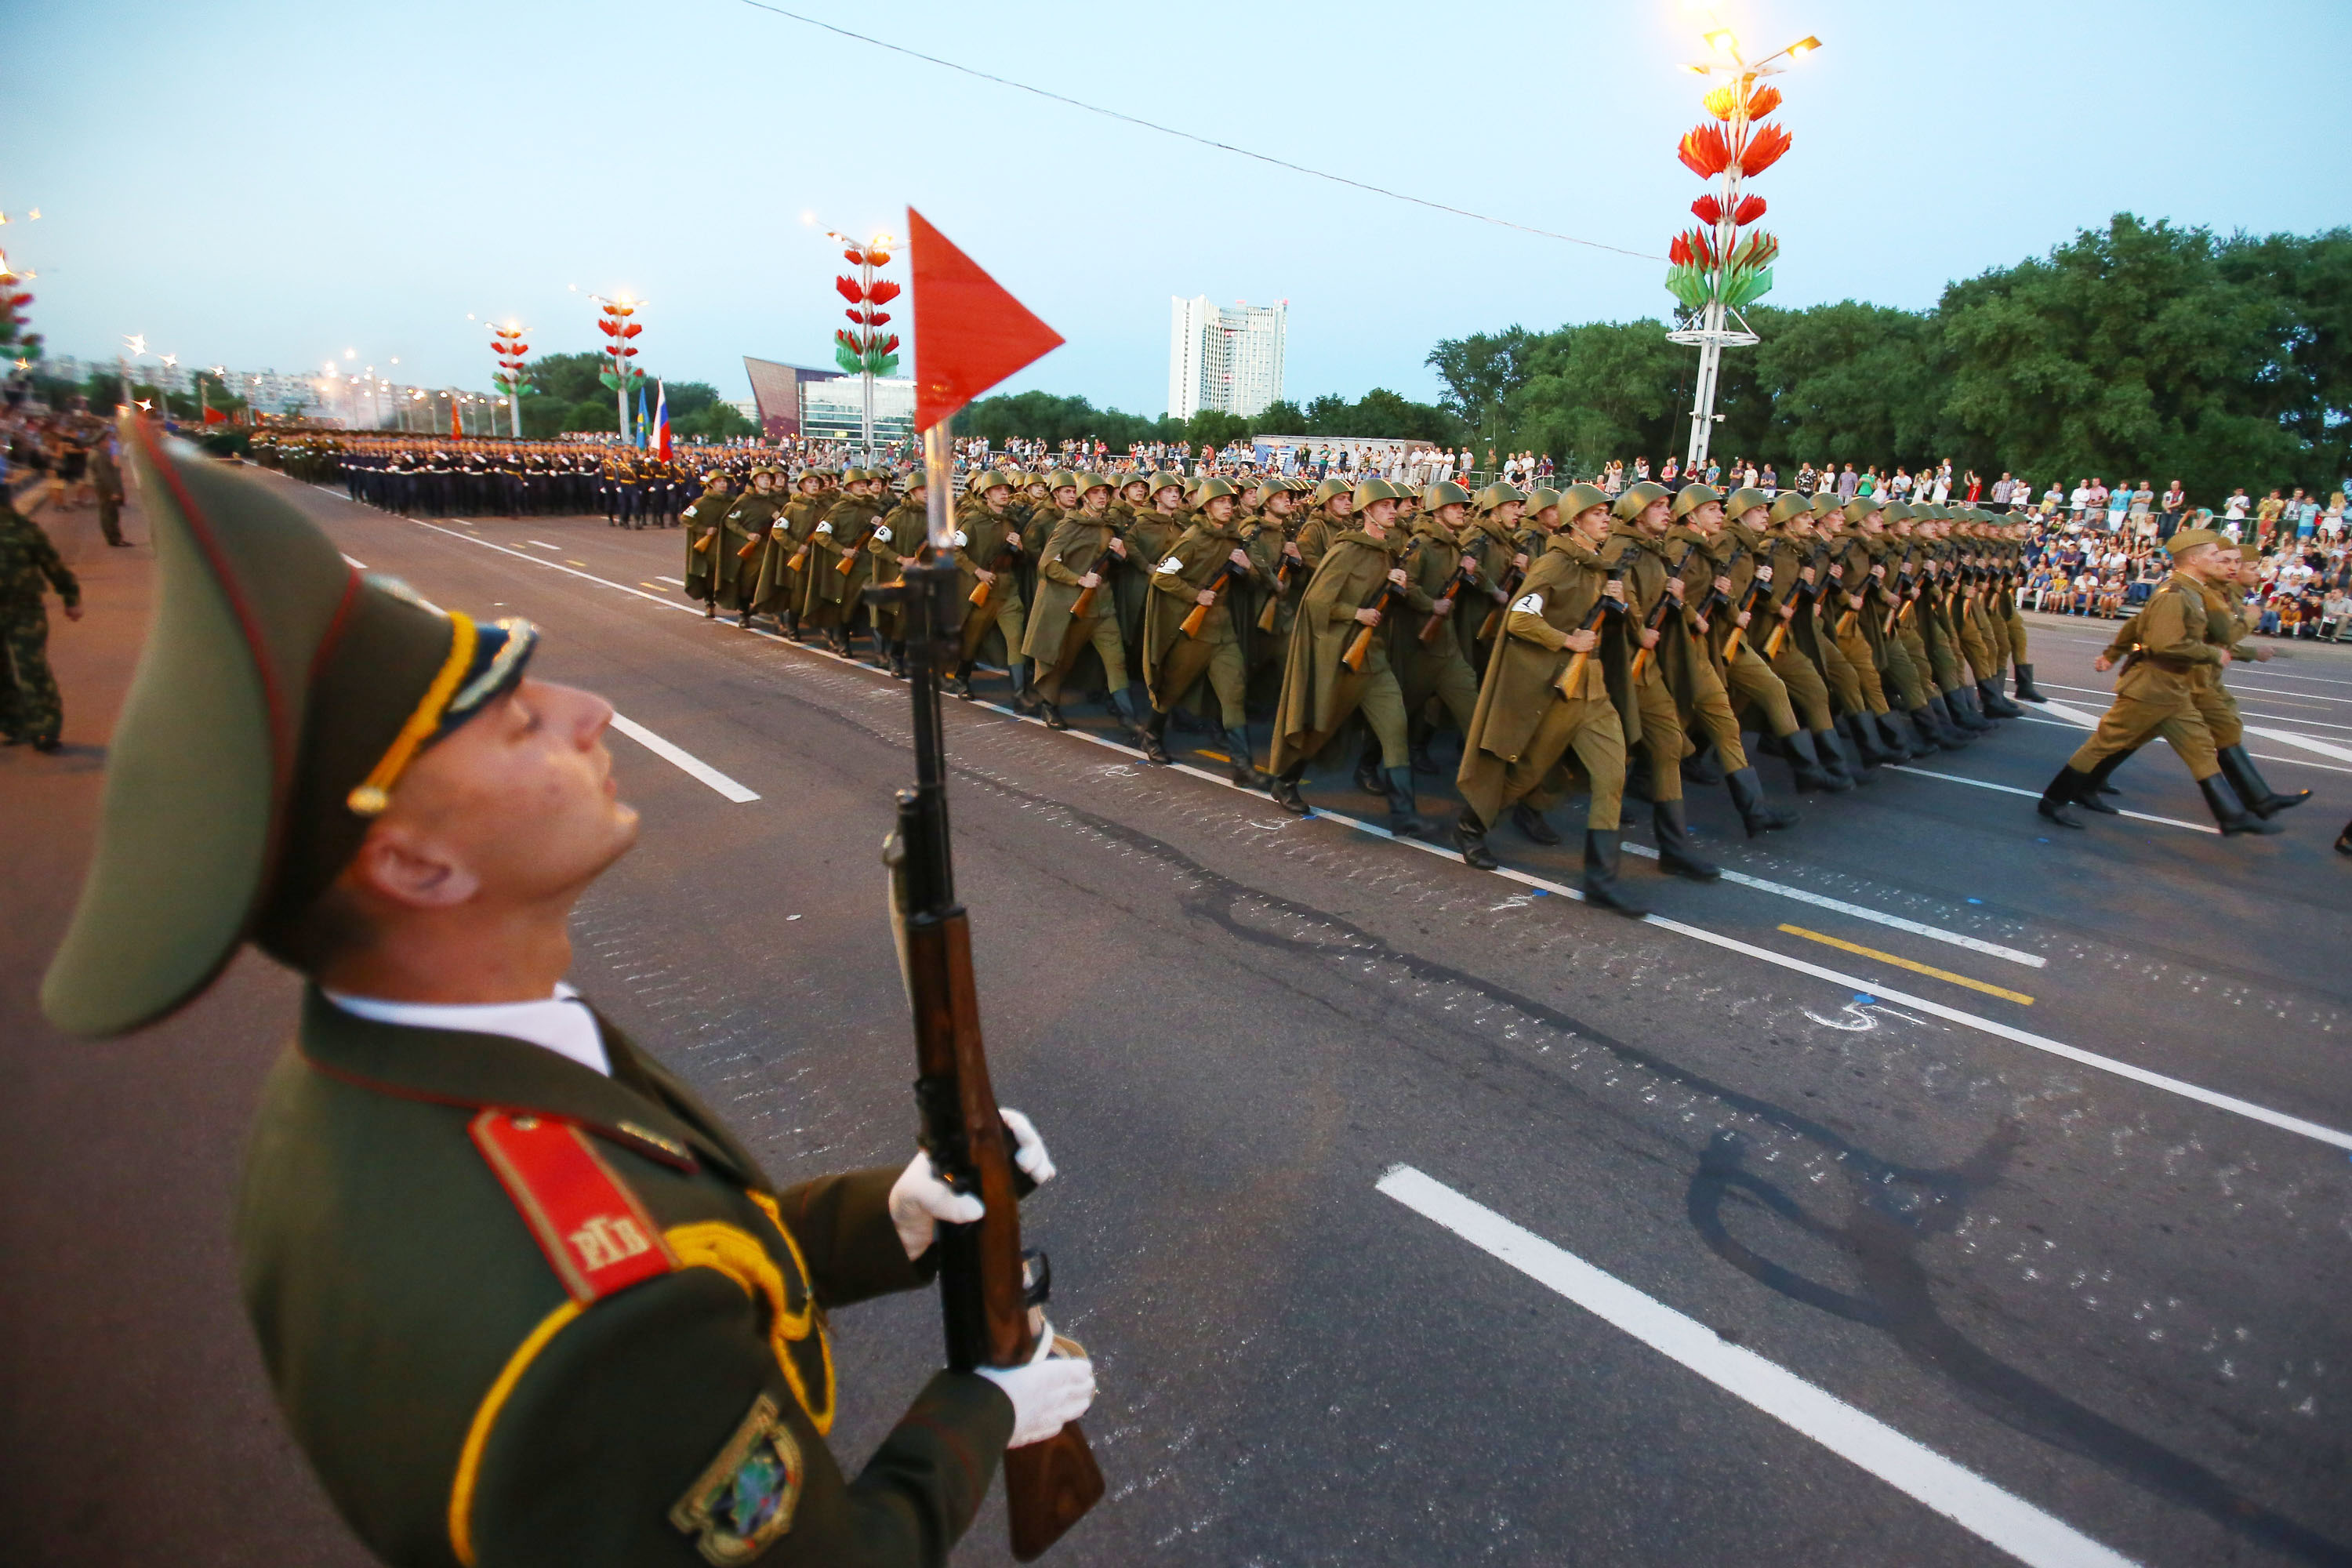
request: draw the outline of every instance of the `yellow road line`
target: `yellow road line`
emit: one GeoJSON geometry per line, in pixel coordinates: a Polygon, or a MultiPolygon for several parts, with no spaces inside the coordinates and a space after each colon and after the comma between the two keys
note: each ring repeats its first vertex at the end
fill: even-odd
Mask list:
{"type": "Polygon", "coordinates": [[[1853,953],[1879,960],[1910,971],[2027,1005],[2032,1005],[2034,998],[2026,994],[1920,963],[1907,958],[1867,947],[1794,925],[1783,923],[1777,927],[1780,931],[1799,936],[1853,953]]]}

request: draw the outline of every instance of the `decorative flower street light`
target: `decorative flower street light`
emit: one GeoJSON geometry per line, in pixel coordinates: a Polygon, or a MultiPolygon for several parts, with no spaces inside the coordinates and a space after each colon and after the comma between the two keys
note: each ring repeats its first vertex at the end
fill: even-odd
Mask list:
{"type": "Polygon", "coordinates": [[[859,269],[856,279],[837,275],[835,288],[851,306],[845,313],[857,331],[835,330],[835,358],[843,371],[862,376],[863,404],[862,437],[866,462],[874,461],[874,384],[876,378],[891,374],[898,367],[898,337],[880,331],[892,318],[879,308],[900,295],[900,284],[876,277],[877,271],[889,262],[894,237],[883,232],[862,243],[828,230],[828,237],[845,244],[845,258],[859,269]]]}
{"type": "Polygon", "coordinates": [[[1685,134],[1676,149],[1682,163],[1715,187],[1691,205],[1698,225],[1674,237],[1665,285],[1688,313],[1667,340],[1700,348],[1685,470],[1701,467],[1708,457],[1722,349],[1752,345],[1759,340],[1740,312],[1770,289],[1779,240],[1762,230],[1738,235],[1767,210],[1762,197],[1742,194],[1743,182],[1761,173],[1787,153],[1792,138],[1782,126],[1763,121],[1782,101],[1779,89],[1759,80],[1786,68],[1775,62],[1800,58],[1820,48],[1820,40],[1810,36],[1752,65],[1743,59],[1736,35],[1720,25],[1711,25],[1703,40],[1720,58],[1715,63],[1685,66],[1715,83],[1702,100],[1712,118],[1685,134]]]}
{"type": "Polygon", "coordinates": [[[640,334],[643,326],[629,319],[646,303],[625,293],[612,300],[600,296],[590,296],[600,307],[599,329],[605,336],[606,368],[600,373],[600,381],[615,391],[620,437],[624,447],[631,443],[631,425],[627,394],[632,384],[641,384],[646,373],[629,363],[640,352],[629,342],[640,334]]]}
{"type": "Polygon", "coordinates": [[[42,356],[43,335],[23,331],[29,323],[24,309],[34,301],[34,295],[21,287],[35,276],[29,270],[21,275],[15,271],[4,252],[0,252],[0,342],[14,358],[18,370],[28,369],[32,362],[42,356]]]}
{"type": "MultiPolygon", "coordinates": [[[[530,388],[526,374],[525,358],[530,348],[523,340],[526,330],[520,323],[510,322],[505,326],[488,325],[492,335],[492,347],[500,371],[493,378],[493,385],[509,398],[513,438],[523,438],[519,400],[530,388]]],[[[495,408],[493,404],[489,433],[495,437],[495,408]]]]}

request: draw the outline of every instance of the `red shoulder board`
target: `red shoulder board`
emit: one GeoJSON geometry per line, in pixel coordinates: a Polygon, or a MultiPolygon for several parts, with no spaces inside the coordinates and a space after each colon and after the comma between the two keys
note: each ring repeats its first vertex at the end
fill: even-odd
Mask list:
{"type": "Polygon", "coordinates": [[[522,1215],[572,1299],[585,1304],[679,1267],[660,1231],[633,1191],[614,1173],[579,1129],[567,1122],[520,1113],[485,1109],[469,1123],[470,1135],[522,1215]]]}

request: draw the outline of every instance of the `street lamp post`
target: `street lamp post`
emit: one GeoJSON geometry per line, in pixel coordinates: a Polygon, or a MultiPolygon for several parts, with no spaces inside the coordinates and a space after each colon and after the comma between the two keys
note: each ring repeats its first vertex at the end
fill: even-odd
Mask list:
{"type": "Polygon", "coordinates": [[[876,278],[877,271],[889,261],[893,237],[883,232],[862,243],[829,230],[827,237],[845,244],[845,258],[859,268],[858,278],[836,277],[836,289],[851,305],[845,314],[859,330],[855,333],[836,329],[836,362],[845,371],[861,375],[863,404],[861,432],[865,463],[874,463],[874,418],[875,380],[896,370],[898,336],[883,334],[879,329],[892,318],[878,308],[897,298],[902,289],[897,282],[876,278]]]}
{"type": "Polygon", "coordinates": [[[607,340],[604,352],[608,357],[608,367],[599,378],[616,392],[617,425],[622,445],[628,446],[632,433],[627,394],[633,382],[641,384],[645,374],[629,363],[640,352],[630,341],[641,333],[643,325],[629,319],[646,303],[625,293],[616,300],[590,296],[600,307],[599,329],[607,340]]]}
{"type": "Polygon", "coordinates": [[[1685,133],[1677,151],[1682,163],[1716,187],[1692,205],[1701,226],[1677,235],[1670,248],[1667,287],[1690,313],[1666,338],[1699,349],[1685,471],[1703,466],[1709,454],[1723,349],[1759,342],[1740,311],[1769,289],[1779,242],[1760,230],[1739,241],[1737,231],[1764,214],[1763,199],[1743,193],[1743,182],[1770,166],[1790,146],[1790,134],[1778,125],[1758,123],[1780,105],[1780,94],[1759,81],[1786,68],[1777,62],[1798,59],[1820,48],[1820,39],[1810,36],[1751,65],[1745,60],[1734,33],[1711,20],[1703,38],[1718,60],[1685,68],[1715,82],[1704,100],[1714,120],[1685,133]]]}

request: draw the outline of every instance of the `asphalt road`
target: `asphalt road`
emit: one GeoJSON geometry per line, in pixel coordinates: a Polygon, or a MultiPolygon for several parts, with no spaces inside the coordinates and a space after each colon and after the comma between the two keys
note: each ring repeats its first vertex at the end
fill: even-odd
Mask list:
{"type": "MultiPolygon", "coordinates": [[[[1373,803],[1331,778],[1303,822],[1201,770],[1156,770],[1094,733],[1055,734],[982,703],[950,711],[958,855],[1000,1095],[1038,1118],[1066,1173],[1027,1212],[1056,1267],[1056,1321],[1098,1357],[1103,1394],[1089,1422],[1111,1494],[1050,1560],[1075,1564],[2290,1563],[2352,1562],[2352,1180],[2344,862],[2328,847],[2352,804],[2352,659],[2329,647],[2232,674],[2273,784],[2318,792],[2273,840],[2218,839],[2179,764],[2158,748],[2118,777],[2137,818],[2045,832],[2030,801],[2104,705],[2103,623],[2036,621],[2037,670],[2061,709],[1839,798],[1807,801],[1798,829],[1748,842],[1718,790],[1692,803],[1705,843],[1741,879],[1699,888],[1627,864],[1659,918],[1636,924],[1579,905],[1572,859],[1498,831],[1499,875],[1353,824],[1373,803]]],[[[144,614],[147,551],[96,551],[94,525],[68,518],[59,542],[88,571],[93,617],[53,639],[69,700],[67,757],[0,753],[12,918],[0,940],[5,1280],[0,1280],[0,1558],[30,1563],[360,1562],[278,1428],[235,1302],[225,1220],[243,1115],[290,1017],[291,981],[250,956],[187,1016],[130,1043],[68,1046],[37,1025],[29,996],[86,851],[103,736],[144,614]]],[[[541,673],[590,687],[731,793],[629,737],[610,742],[644,840],[583,905],[574,980],[736,1121],[779,1178],[906,1157],[911,1054],[877,854],[909,763],[905,687],[877,671],[703,618],[679,596],[680,535],[610,530],[599,520],[398,520],[278,479],[360,561],[446,603],[541,624],[541,673]]],[[[844,1461],[855,1465],[937,1361],[934,1303],[909,1297],[840,1317],[844,1461]]],[[[957,1560],[1007,1561],[993,1506],[957,1560]]]]}

